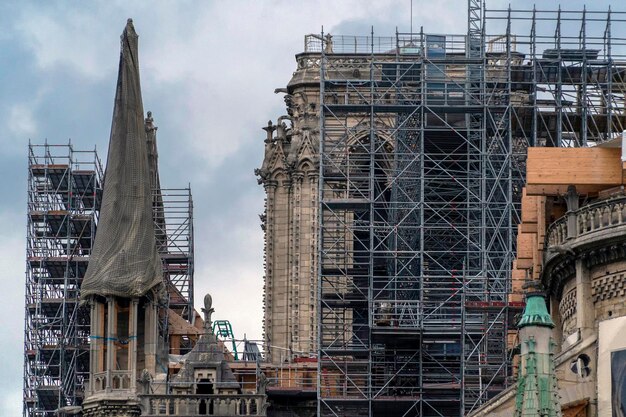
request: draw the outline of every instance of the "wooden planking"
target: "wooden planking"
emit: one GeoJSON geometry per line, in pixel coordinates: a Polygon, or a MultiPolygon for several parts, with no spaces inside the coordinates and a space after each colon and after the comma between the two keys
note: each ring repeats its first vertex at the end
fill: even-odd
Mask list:
{"type": "Polygon", "coordinates": [[[533,273],[532,278],[536,280],[538,279],[542,268],[542,261],[543,261],[541,252],[539,250],[539,245],[536,233],[533,236],[533,273]]]}
{"type": "Polygon", "coordinates": [[[511,288],[513,293],[523,293],[523,289],[522,287],[525,281],[526,277],[526,271],[517,267],[517,263],[515,263],[515,267],[512,271],[512,283],[511,288]]]}
{"type": "Polygon", "coordinates": [[[522,258],[518,259],[518,268],[521,269],[531,269],[533,265],[533,260],[531,259],[525,259],[527,258],[521,259],[522,258]]]}
{"type": "Polygon", "coordinates": [[[522,223],[518,226],[521,226],[517,229],[522,233],[537,233],[537,223],[522,223]]]}
{"type": "Polygon", "coordinates": [[[533,259],[533,246],[537,247],[533,243],[534,239],[536,242],[536,234],[532,233],[521,233],[521,226],[518,226],[517,247],[517,257],[518,261],[521,259],[533,259]]]}
{"type": "MultiPolygon", "coordinates": [[[[567,191],[568,185],[562,185],[553,184],[549,185],[528,185],[527,188],[529,194],[534,195],[559,196],[564,195],[567,191]]],[[[576,187],[579,194],[584,195],[596,196],[598,193],[607,187],[607,185],[595,184],[588,184],[584,185],[580,185],[576,187]]]]}
{"type": "Polygon", "coordinates": [[[564,194],[570,184],[575,184],[579,193],[595,193],[609,187],[618,186],[623,183],[622,173],[621,148],[552,148],[532,147],[528,149],[527,170],[527,195],[557,195],[564,194]]]}
{"type": "Polygon", "coordinates": [[[537,223],[538,217],[537,208],[537,204],[540,197],[538,196],[531,196],[527,194],[526,187],[524,187],[522,191],[522,196],[521,207],[522,213],[521,215],[523,223],[537,223]]]}
{"type": "Polygon", "coordinates": [[[546,204],[547,198],[544,196],[539,196],[537,203],[537,210],[538,218],[537,225],[539,237],[542,241],[545,236],[545,230],[547,226],[546,221],[546,204]]]}

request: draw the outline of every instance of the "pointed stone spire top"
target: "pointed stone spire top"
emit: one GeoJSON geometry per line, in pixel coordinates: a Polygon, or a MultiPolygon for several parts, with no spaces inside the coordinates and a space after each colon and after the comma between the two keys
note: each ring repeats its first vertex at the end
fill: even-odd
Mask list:
{"type": "Polygon", "coordinates": [[[128,17],[126,26],[122,34],[122,38],[123,38],[129,34],[130,34],[135,37],[137,37],[136,31],[135,31],[132,18],[129,18],[128,17]]]}
{"type": "Polygon", "coordinates": [[[83,298],[95,295],[105,296],[134,297],[144,296],[151,289],[161,284],[163,280],[160,257],[157,251],[152,213],[152,197],[146,133],[140,83],[138,57],[138,37],[129,18],[121,37],[121,50],[117,85],[101,208],[97,232],[87,271],[80,291],[83,298]]]}

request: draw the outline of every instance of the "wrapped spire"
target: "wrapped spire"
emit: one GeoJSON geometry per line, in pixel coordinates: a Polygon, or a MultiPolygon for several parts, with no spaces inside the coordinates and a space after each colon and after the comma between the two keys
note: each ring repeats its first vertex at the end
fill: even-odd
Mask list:
{"type": "Polygon", "coordinates": [[[140,84],[138,57],[138,37],[130,18],[121,37],[121,53],[104,185],[103,196],[97,232],[87,271],[81,289],[83,299],[96,295],[104,296],[135,297],[143,296],[150,290],[163,282],[161,261],[157,250],[152,212],[151,179],[148,156],[148,147],[140,84]]]}

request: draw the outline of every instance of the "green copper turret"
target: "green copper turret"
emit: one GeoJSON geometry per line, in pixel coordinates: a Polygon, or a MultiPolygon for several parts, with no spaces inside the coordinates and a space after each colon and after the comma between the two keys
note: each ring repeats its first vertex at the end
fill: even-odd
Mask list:
{"type": "Polygon", "coordinates": [[[515,417],[558,417],[562,416],[559,399],[554,359],[556,344],[552,336],[552,330],[555,326],[547,309],[544,296],[535,290],[526,295],[526,306],[522,317],[518,324],[520,332],[521,353],[516,400],[515,417]]]}
{"type": "Polygon", "coordinates": [[[531,293],[527,295],[526,306],[523,314],[518,324],[518,328],[520,329],[527,326],[540,326],[554,328],[555,326],[550,315],[547,310],[546,304],[543,296],[539,293],[531,293]]]}

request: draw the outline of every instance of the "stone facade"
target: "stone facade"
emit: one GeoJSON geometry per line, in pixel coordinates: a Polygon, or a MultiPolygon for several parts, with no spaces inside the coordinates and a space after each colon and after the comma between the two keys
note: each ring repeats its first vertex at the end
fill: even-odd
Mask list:
{"type": "MultiPolygon", "coordinates": [[[[318,235],[320,224],[318,210],[319,176],[320,116],[320,54],[303,53],[296,56],[297,68],[286,88],[278,89],[274,92],[285,94],[286,115],[280,116],[275,125],[271,121],[262,129],[266,131],[264,157],[261,167],[254,171],[266,191],[265,212],[260,215],[265,236],[264,329],[264,339],[268,361],[275,363],[288,362],[297,357],[317,356],[318,235]]],[[[367,145],[370,133],[368,122],[361,117],[350,116],[340,124],[336,121],[328,122],[326,137],[328,143],[334,144],[343,140],[342,129],[352,130],[349,151],[358,157],[359,149],[367,145]]],[[[370,55],[349,57],[333,56],[333,69],[328,70],[333,76],[344,77],[348,73],[365,79],[369,78],[370,55]]],[[[353,238],[347,229],[334,237],[337,255],[330,262],[349,267],[353,261],[338,252],[352,253],[353,238]]],[[[393,128],[395,117],[379,118],[381,149],[393,153],[392,141],[382,133],[393,128]]],[[[353,91],[341,96],[335,94],[327,99],[334,103],[356,104],[363,98],[353,91]]],[[[343,181],[338,181],[338,185],[329,191],[335,199],[353,197],[343,181]]],[[[344,280],[338,284],[336,291],[347,290],[355,284],[344,280]]],[[[353,213],[346,213],[340,221],[346,224],[353,224],[353,213]]],[[[350,337],[345,328],[337,328],[338,337],[350,337]]],[[[386,156],[379,162],[387,167],[390,162],[386,156]]],[[[352,318],[348,312],[345,319],[348,323],[352,318]]],[[[389,60],[389,56],[379,56],[378,59],[389,60]]]]}
{"type": "Polygon", "coordinates": [[[576,288],[572,285],[567,286],[572,288],[564,289],[564,294],[559,304],[559,309],[560,318],[562,322],[563,334],[566,337],[572,334],[576,329],[576,288]]]}
{"type": "Polygon", "coordinates": [[[128,417],[135,417],[141,415],[141,410],[137,400],[122,399],[118,400],[109,399],[96,403],[83,405],[82,417],[100,417],[105,416],[128,417]]]}
{"type": "Polygon", "coordinates": [[[596,325],[601,321],[616,317],[626,316],[626,262],[620,262],[609,265],[595,268],[591,272],[592,278],[592,293],[595,309],[596,321],[596,325]]]}
{"type": "Polygon", "coordinates": [[[268,360],[275,363],[290,361],[296,357],[308,357],[316,353],[317,281],[317,258],[319,162],[318,150],[319,142],[319,88],[306,85],[312,81],[304,75],[296,73],[297,82],[291,82],[285,96],[288,115],[279,117],[276,126],[270,121],[266,127],[265,154],[261,168],[255,171],[266,191],[265,212],[260,216],[265,234],[264,339],[268,360]]]}

